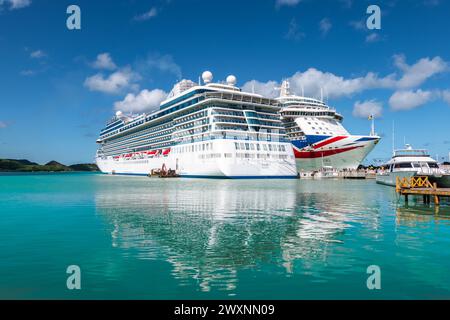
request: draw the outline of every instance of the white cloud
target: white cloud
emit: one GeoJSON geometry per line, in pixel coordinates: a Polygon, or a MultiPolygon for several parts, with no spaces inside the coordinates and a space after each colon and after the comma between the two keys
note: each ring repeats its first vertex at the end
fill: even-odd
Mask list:
{"type": "Polygon", "coordinates": [[[358,20],[356,21],[350,21],[349,24],[352,27],[356,30],[361,31],[365,31],[367,30],[367,26],[366,25],[365,20],[358,20]]]}
{"type": "Polygon", "coordinates": [[[291,86],[294,93],[299,94],[301,93],[303,88],[306,95],[319,96],[322,87],[324,94],[331,98],[336,98],[344,96],[349,96],[367,89],[378,88],[384,88],[392,86],[394,81],[393,74],[383,78],[379,78],[377,74],[370,72],[361,77],[349,78],[347,79],[329,72],[324,72],[314,68],[310,68],[304,72],[297,72],[290,78],[291,86]]]}
{"type": "Polygon", "coordinates": [[[124,68],[111,74],[105,78],[103,74],[99,73],[93,76],[89,77],[85,80],[84,85],[92,91],[98,91],[106,93],[119,93],[128,88],[136,89],[139,87],[134,82],[140,79],[140,76],[129,68],[124,68]]]}
{"type": "Polygon", "coordinates": [[[267,97],[273,98],[279,96],[279,92],[276,88],[280,85],[275,81],[269,81],[265,83],[257,81],[258,80],[252,80],[247,82],[243,85],[242,90],[246,92],[252,92],[260,94],[266,97],[267,97]]]}
{"type": "Polygon", "coordinates": [[[367,43],[371,43],[380,41],[381,39],[380,35],[377,33],[371,33],[366,36],[365,40],[367,43]]]}
{"type": "Polygon", "coordinates": [[[9,9],[11,10],[23,8],[28,6],[31,5],[31,0],[0,0],[0,10],[2,5],[7,4],[9,5],[9,9]]]}
{"type": "Polygon", "coordinates": [[[288,31],[285,35],[284,37],[285,39],[298,41],[305,37],[305,33],[301,32],[299,27],[295,18],[292,18],[290,22],[288,31]]]}
{"type": "Polygon", "coordinates": [[[366,118],[372,115],[377,118],[381,117],[383,108],[382,103],[375,100],[370,100],[362,102],[359,101],[355,102],[353,110],[353,116],[361,118],[366,118]]]}
{"type": "MultiPolygon", "coordinates": [[[[411,66],[406,64],[403,60],[396,56],[395,66],[398,68],[398,72],[382,77],[373,72],[369,72],[363,76],[346,78],[332,73],[310,68],[303,72],[297,72],[289,78],[291,86],[291,90],[294,94],[301,95],[303,87],[305,95],[318,97],[322,88],[325,96],[332,98],[338,98],[344,96],[348,97],[366,90],[373,89],[383,89],[400,90],[411,89],[422,84],[428,79],[436,74],[447,70],[447,63],[443,61],[439,56],[432,59],[427,58],[421,59],[411,66]]],[[[278,96],[278,92],[272,88],[279,86],[278,82],[270,81],[265,83],[255,80],[246,83],[243,87],[248,91],[254,86],[255,92],[272,97],[278,96]]]]}
{"type": "Polygon", "coordinates": [[[277,7],[286,6],[295,6],[301,2],[301,0],[276,0],[276,5],[277,7]]]}
{"type": "Polygon", "coordinates": [[[30,57],[34,59],[40,59],[45,57],[48,55],[42,50],[37,50],[35,51],[34,51],[30,53],[30,57]]]}
{"type": "Polygon", "coordinates": [[[179,79],[181,79],[182,75],[181,69],[179,65],[175,63],[171,55],[149,55],[145,61],[139,66],[142,68],[155,68],[163,72],[168,72],[173,74],[179,79]]]}
{"type": "Polygon", "coordinates": [[[123,100],[115,103],[114,106],[115,110],[119,110],[123,112],[139,112],[150,111],[158,108],[161,102],[166,99],[167,95],[165,91],[158,89],[151,90],[143,89],[140,93],[136,95],[132,93],[128,94],[123,100]]]}
{"type": "Polygon", "coordinates": [[[450,105],[450,90],[446,90],[442,91],[441,95],[443,100],[450,105]]]}
{"type": "Polygon", "coordinates": [[[97,56],[96,60],[92,63],[92,67],[99,69],[113,70],[117,68],[116,64],[113,61],[109,53],[102,53],[98,55],[97,56]]]}
{"type": "Polygon", "coordinates": [[[5,122],[1,121],[0,122],[0,129],[6,128],[8,126],[5,122]]]}
{"type": "Polygon", "coordinates": [[[322,34],[323,35],[325,36],[331,29],[332,28],[332,24],[330,20],[327,18],[323,18],[319,23],[319,28],[322,34]]]}
{"type": "Polygon", "coordinates": [[[148,11],[139,15],[135,16],[134,19],[136,21],[143,21],[148,20],[152,18],[157,16],[158,12],[158,10],[154,7],[148,11]]]}
{"type": "Polygon", "coordinates": [[[427,57],[419,60],[413,65],[408,65],[405,60],[406,60],[404,55],[394,55],[394,64],[397,68],[403,72],[403,76],[397,83],[399,88],[411,88],[419,86],[423,83],[429,78],[435,75],[443,72],[448,71],[448,65],[441,57],[437,56],[432,59],[427,57]]]}
{"type": "Polygon", "coordinates": [[[389,103],[392,109],[397,111],[400,110],[407,110],[415,108],[425,104],[430,101],[435,97],[434,93],[430,91],[424,91],[419,89],[415,91],[411,90],[405,90],[397,91],[389,98],[389,103]]]}
{"type": "Polygon", "coordinates": [[[26,70],[24,70],[20,71],[20,75],[25,76],[32,76],[36,74],[36,71],[28,69],[26,70]]]}
{"type": "MultiPolygon", "coordinates": [[[[351,78],[347,79],[329,72],[324,72],[314,68],[310,68],[304,72],[297,72],[289,78],[292,93],[299,95],[304,91],[305,95],[318,97],[322,88],[325,95],[331,98],[336,98],[344,96],[350,96],[355,93],[371,88],[388,87],[393,85],[394,80],[392,75],[384,78],[379,78],[375,73],[369,73],[362,77],[351,78]]],[[[272,88],[280,86],[276,81],[271,81],[263,83],[254,80],[244,84],[243,88],[248,89],[254,85],[256,93],[262,94],[271,97],[276,97],[280,93],[272,88]]]]}

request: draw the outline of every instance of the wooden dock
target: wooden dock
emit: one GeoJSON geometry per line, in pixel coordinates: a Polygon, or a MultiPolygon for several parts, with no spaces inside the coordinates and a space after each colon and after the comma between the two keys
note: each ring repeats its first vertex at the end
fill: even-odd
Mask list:
{"type": "Polygon", "coordinates": [[[438,188],[435,182],[433,185],[429,180],[427,176],[414,176],[412,177],[405,177],[403,178],[397,177],[396,182],[396,192],[401,195],[405,196],[405,202],[408,202],[408,196],[411,195],[422,196],[424,203],[431,203],[431,198],[433,196],[434,204],[438,206],[442,197],[450,197],[450,188],[438,188]]]}

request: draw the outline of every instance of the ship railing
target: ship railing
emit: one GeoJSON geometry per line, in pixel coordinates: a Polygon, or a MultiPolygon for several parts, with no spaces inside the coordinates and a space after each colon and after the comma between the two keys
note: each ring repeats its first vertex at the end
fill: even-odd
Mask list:
{"type": "Polygon", "coordinates": [[[439,174],[437,175],[443,174],[443,170],[439,168],[430,168],[422,166],[421,166],[419,170],[418,169],[418,174],[427,175],[428,175],[439,174]]]}
{"type": "Polygon", "coordinates": [[[422,188],[433,188],[433,184],[428,180],[428,176],[414,176],[412,177],[396,177],[396,189],[398,193],[401,189],[422,188]]]}
{"type": "Polygon", "coordinates": [[[207,99],[217,99],[233,101],[244,102],[250,103],[267,105],[274,106],[279,106],[279,105],[278,101],[272,99],[241,94],[217,92],[207,92],[202,95],[207,99]]]}

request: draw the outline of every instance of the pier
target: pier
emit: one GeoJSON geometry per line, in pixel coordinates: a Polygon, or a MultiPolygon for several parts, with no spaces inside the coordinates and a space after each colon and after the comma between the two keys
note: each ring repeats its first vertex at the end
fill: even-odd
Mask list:
{"type": "Polygon", "coordinates": [[[432,196],[434,201],[435,206],[440,204],[441,197],[450,197],[450,188],[438,188],[436,183],[432,184],[429,180],[427,176],[414,176],[412,177],[405,177],[403,178],[397,177],[396,182],[396,192],[401,195],[405,196],[405,202],[408,203],[408,196],[411,195],[422,196],[424,203],[430,204],[432,196]]]}

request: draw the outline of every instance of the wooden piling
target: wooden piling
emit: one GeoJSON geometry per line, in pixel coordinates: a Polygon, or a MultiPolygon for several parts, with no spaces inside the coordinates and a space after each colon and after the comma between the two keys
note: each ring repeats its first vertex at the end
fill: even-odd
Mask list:
{"type": "Polygon", "coordinates": [[[438,188],[436,183],[433,184],[429,181],[427,176],[414,176],[406,178],[408,177],[403,178],[397,177],[396,182],[396,192],[404,196],[405,203],[408,203],[408,195],[415,195],[419,196],[421,195],[425,204],[431,204],[431,197],[433,196],[435,206],[439,206],[442,197],[450,197],[450,188],[438,188]]]}

